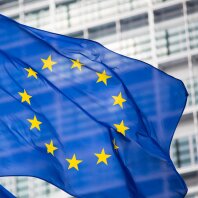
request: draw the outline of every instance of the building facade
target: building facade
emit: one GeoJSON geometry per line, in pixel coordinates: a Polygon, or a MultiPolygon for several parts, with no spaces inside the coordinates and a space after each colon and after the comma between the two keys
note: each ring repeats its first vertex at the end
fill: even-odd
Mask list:
{"type": "MultiPolygon", "coordinates": [[[[38,28],[78,38],[87,38],[98,41],[108,48],[121,54],[142,60],[149,63],[179,79],[183,80],[188,90],[189,95],[186,108],[183,116],[173,139],[171,149],[171,155],[177,169],[185,180],[189,188],[188,198],[198,198],[198,0],[0,0],[0,13],[10,17],[19,22],[38,28]]],[[[0,178],[0,182],[20,198],[44,198],[48,196],[57,196],[60,191],[51,185],[37,179],[21,177],[0,178]]],[[[70,197],[64,194],[57,197],[70,197]]]]}

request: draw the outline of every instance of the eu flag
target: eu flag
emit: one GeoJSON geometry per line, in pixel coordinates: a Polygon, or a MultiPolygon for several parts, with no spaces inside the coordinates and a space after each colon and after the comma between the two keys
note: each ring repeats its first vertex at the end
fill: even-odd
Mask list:
{"type": "Polygon", "coordinates": [[[0,143],[0,176],[31,176],[40,178],[52,184],[76,197],[93,198],[141,198],[145,197],[154,198],[180,198],[185,196],[187,189],[183,180],[177,172],[170,158],[169,152],[171,140],[185,106],[187,97],[187,92],[182,82],[172,77],[144,62],[123,56],[109,50],[98,43],[90,40],[72,38],[32,28],[13,21],[0,15],[0,143]]]}

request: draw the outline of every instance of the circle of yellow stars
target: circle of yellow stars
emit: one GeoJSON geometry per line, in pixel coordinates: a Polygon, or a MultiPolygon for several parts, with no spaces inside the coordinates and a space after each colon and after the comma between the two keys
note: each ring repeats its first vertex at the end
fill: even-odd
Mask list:
{"type": "MultiPolygon", "coordinates": [[[[100,153],[95,153],[96,158],[97,156],[97,161],[96,163],[97,165],[101,163],[108,165],[108,160],[111,156],[112,155],[106,153],[104,148],[103,147],[100,153]]],[[[79,164],[83,162],[83,160],[77,159],[77,157],[75,153],[71,158],[67,158],[65,159],[68,163],[68,169],[72,169],[72,168],[78,171],[79,169],[79,164]]],[[[57,62],[53,61],[51,55],[50,55],[45,59],[41,58],[42,64],[43,62],[42,70],[48,69],[51,73],[53,70],[53,66],[57,64],[57,62]]],[[[106,87],[108,84],[108,80],[112,78],[112,76],[108,75],[104,69],[100,74],[100,72],[96,72],[96,74],[98,78],[96,82],[97,83],[103,83],[106,87]]],[[[41,131],[41,128],[42,122],[38,120],[37,116],[35,115],[33,117],[26,120],[30,123],[30,128],[28,129],[32,130],[34,129],[40,131],[41,131]]],[[[123,102],[124,104],[127,100],[123,97],[121,92],[119,92],[118,95],[112,96],[113,100],[114,100],[113,105],[113,106],[118,105],[122,110],[124,107],[123,102]]],[[[115,123],[114,126],[116,130],[117,133],[120,133],[125,136],[126,135],[126,131],[129,130],[129,127],[125,126],[124,120],[120,120],[122,121],[119,123],[115,123]]],[[[18,93],[21,97],[21,102],[23,103],[25,102],[29,104],[27,105],[31,105],[31,101],[32,97],[24,88],[23,92],[18,92],[18,93]]],[[[53,140],[49,140],[51,141],[47,143],[45,143],[47,153],[53,155],[51,156],[55,156],[55,151],[59,150],[58,149],[54,144],[53,140]]],[[[71,64],[71,69],[76,69],[80,70],[81,72],[84,65],[85,64],[81,63],[79,59],[75,60],[71,59],[72,65],[71,64]]],[[[30,67],[28,68],[24,68],[27,73],[27,78],[33,77],[32,78],[38,79],[38,73],[35,71],[30,67]]],[[[112,140],[113,147],[116,151],[120,148],[119,147],[116,143],[115,139],[112,140]]]]}

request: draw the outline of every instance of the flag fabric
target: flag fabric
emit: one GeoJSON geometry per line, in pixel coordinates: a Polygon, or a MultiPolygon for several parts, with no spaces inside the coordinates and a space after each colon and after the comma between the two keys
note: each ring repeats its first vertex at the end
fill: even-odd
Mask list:
{"type": "Polygon", "coordinates": [[[6,189],[1,185],[0,186],[0,197],[3,198],[17,198],[12,194],[6,189]]]}
{"type": "Polygon", "coordinates": [[[83,39],[77,39],[40,30],[20,24],[8,18],[0,15],[0,128],[0,176],[30,176],[42,179],[52,184],[76,197],[95,198],[141,198],[145,197],[154,198],[180,198],[185,196],[187,189],[182,177],[178,174],[170,158],[169,149],[174,132],[185,107],[187,96],[187,92],[182,82],[172,77],[144,62],[123,56],[111,51],[94,41],[83,39]]]}

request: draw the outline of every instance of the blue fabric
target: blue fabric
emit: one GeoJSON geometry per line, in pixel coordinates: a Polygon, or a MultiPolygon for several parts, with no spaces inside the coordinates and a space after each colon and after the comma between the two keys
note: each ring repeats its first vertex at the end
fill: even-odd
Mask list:
{"type": "Polygon", "coordinates": [[[0,176],[16,175],[37,177],[49,182],[76,197],[95,198],[141,198],[145,197],[154,198],[180,198],[185,196],[187,189],[183,180],[176,171],[169,154],[170,144],[175,130],[186,104],[187,92],[182,82],[172,77],[144,62],[117,54],[90,40],[72,38],[32,28],[15,22],[3,16],[0,16],[0,125],[0,176]],[[54,63],[52,72],[48,69],[42,69],[44,64],[41,59],[46,59],[50,56],[54,63]],[[30,123],[27,119],[32,119],[35,115],[41,123],[40,131],[36,128],[30,129],[30,123]],[[126,132],[125,136],[117,131],[115,124],[120,124],[123,119],[125,126],[129,128],[126,132]],[[98,82],[98,76],[96,72],[101,73],[105,71],[111,78],[107,79],[107,85],[103,82],[98,82]],[[94,154],[101,154],[103,149],[109,156],[106,165],[103,161],[97,164],[99,158],[94,154]],[[72,159],[75,153],[77,160],[81,160],[78,165],[78,170],[74,167],[69,169],[69,163],[67,159],[72,159]],[[123,109],[119,104],[113,105],[115,101],[112,96],[118,96],[120,92],[126,101],[122,103],[123,109]],[[21,101],[22,97],[20,95],[25,89],[31,97],[31,104],[21,101]],[[46,144],[52,140],[56,149],[53,155],[47,152],[46,144]],[[78,60],[83,64],[81,72],[77,67],[71,68],[73,64],[72,60],[78,60]],[[37,72],[37,79],[31,75],[28,79],[26,68],[30,68],[37,72]],[[113,139],[119,148],[115,149],[112,143],[113,139]]]}
{"type": "Polygon", "coordinates": [[[6,190],[1,184],[0,186],[0,197],[3,198],[17,198],[15,196],[8,191],[7,192],[7,188],[6,190]]]}

